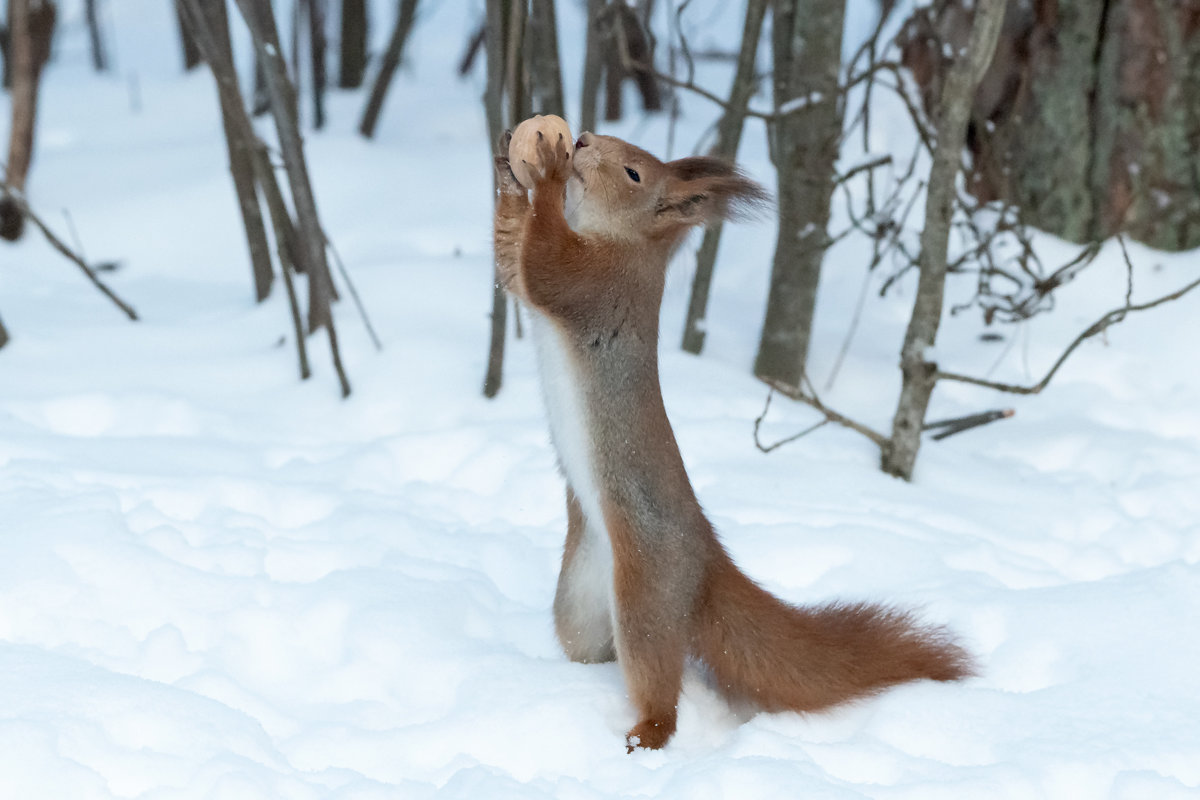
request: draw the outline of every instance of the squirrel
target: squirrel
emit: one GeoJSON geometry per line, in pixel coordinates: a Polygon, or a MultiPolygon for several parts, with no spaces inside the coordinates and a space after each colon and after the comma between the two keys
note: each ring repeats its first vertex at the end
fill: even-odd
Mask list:
{"type": "Polygon", "coordinates": [[[554,604],[555,631],[568,658],[581,663],[619,661],[638,720],[626,736],[627,751],[662,748],[675,731],[684,663],[695,656],[708,668],[714,685],[727,699],[770,711],[814,712],[915,679],[956,680],[973,674],[971,659],[944,628],[919,624],[910,613],[883,605],[837,602],[815,607],[791,606],[760,587],[735,565],[703,512],[690,482],[661,397],[657,354],[659,315],[668,261],[691,228],[738,216],[767,200],[766,191],[727,162],[711,157],[686,157],[666,163],[618,138],[583,133],[572,155],[561,135],[553,143],[539,132],[531,200],[509,168],[507,133],[499,143],[494,240],[498,280],[529,309],[551,435],[566,482],[567,534],[554,604]]]}

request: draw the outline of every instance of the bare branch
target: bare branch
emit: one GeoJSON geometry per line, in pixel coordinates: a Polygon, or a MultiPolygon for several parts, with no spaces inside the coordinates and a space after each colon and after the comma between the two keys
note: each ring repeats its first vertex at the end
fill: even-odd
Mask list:
{"type": "MultiPolygon", "coordinates": [[[[1031,395],[1040,393],[1050,382],[1060,368],[1070,356],[1084,341],[1101,333],[1111,326],[1125,319],[1129,313],[1148,310],[1180,298],[1200,286],[1200,279],[1196,279],[1177,290],[1146,303],[1134,304],[1128,300],[1132,290],[1130,283],[1127,289],[1126,303],[1121,307],[1111,310],[1099,318],[1077,336],[1058,358],[1043,378],[1038,382],[1030,386],[1024,386],[982,379],[970,376],[938,370],[935,374],[936,379],[955,381],[1015,394],[1031,395]]],[[[1132,269],[1123,241],[1118,237],[1130,276],[1132,269]]]]}
{"type": "Polygon", "coordinates": [[[764,453],[769,453],[778,448],[801,438],[829,423],[829,418],[824,419],[797,433],[780,440],[770,445],[762,445],[759,436],[760,428],[768,412],[775,389],[771,388],[768,393],[762,413],[754,421],[754,441],[757,448],[764,453]]]}
{"type": "Polygon", "coordinates": [[[40,230],[52,247],[81,269],[94,286],[107,297],[133,321],[139,320],[136,311],[119,297],[106,285],[102,282],[90,266],[47,227],[40,217],[36,215],[27,203],[22,192],[5,180],[1,180],[0,187],[22,215],[31,221],[40,230]]]}
{"type": "Polygon", "coordinates": [[[826,417],[826,421],[835,423],[852,430],[864,436],[881,448],[887,444],[887,437],[862,424],[857,422],[830,408],[823,403],[814,391],[811,383],[805,374],[801,380],[808,386],[808,393],[768,380],[763,380],[771,388],[789,398],[806,404],[818,411],[826,417]]]}

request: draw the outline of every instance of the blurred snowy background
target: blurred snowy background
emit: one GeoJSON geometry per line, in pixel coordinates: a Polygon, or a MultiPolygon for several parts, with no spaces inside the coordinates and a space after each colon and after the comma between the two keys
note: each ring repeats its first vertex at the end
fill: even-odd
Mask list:
{"type": "MultiPolygon", "coordinates": [[[[697,493],[744,571],[797,604],[840,598],[897,602],[957,630],[980,660],[981,676],[960,685],[912,685],[828,714],[738,716],[692,671],[685,682],[678,733],[666,750],[625,755],[622,736],[633,720],[617,665],[572,665],[554,642],[550,608],[565,523],[561,484],[545,430],[529,339],[510,338],[503,389],[493,401],[481,397],[491,303],[491,162],[483,107],[484,69],[459,79],[456,66],[485,12],[481,0],[423,2],[373,141],[355,130],[367,90],[330,90],[325,129],[313,131],[307,99],[300,108],[307,155],[323,224],[357,286],[385,347],[377,353],[348,300],[333,307],[353,395],[341,399],[325,346],[310,345],[314,378],[298,381],[288,303],[281,287],[255,305],[213,81],[203,68],[183,73],[174,8],[164,0],[111,0],[101,5],[112,70],[93,72],[82,1],[61,0],[54,56],[43,76],[29,203],[94,262],[120,262],[102,276],[142,317],[129,322],[33,229],[17,244],[0,243],[0,314],[12,339],[0,352],[0,798],[914,798],[1200,798],[1200,379],[1196,295],[1128,319],[1080,347],[1041,396],[1011,398],[957,383],[938,386],[931,418],[1011,405],[1016,417],[923,447],[912,484],[883,475],[874,443],[833,425],[764,456],[751,439],[767,390],[750,375],[769,278],[775,223],[766,220],[725,230],[701,358],[678,351],[697,241],[680,252],[663,309],[662,388],[697,493]]],[[[861,299],[861,322],[826,402],[882,431],[890,423],[900,379],[896,361],[917,280],[909,273],[880,298],[884,274],[866,274],[871,242],[851,235],[827,252],[808,365],[823,387],[861,299]]],[[[1036,381],[1080,330],[1125,299],[1126,261],[1110,240],[1091,267],[1059,294],[1055,311],[1002,330],[1004,342],[983,341],[979,314],[946,315],[938,358],[953,369],[1020,383],[1036,381]]],[[[683,156],[704,141],[721,109],[689,93],[678,94],[679,116],[641,114],[631,87],[624,121],[599,126],[661,155],[683,156]]],[[[1196,252],[1167,254],[1130,243],[1137,302],[1161,296],[1198,277],[1196,252]]],[[[736,50],[743,4],[696,0],[685,16],[693,46],[736,50]]],[[[583,4],[559,2],[559,35],[571,125],[582,63],[583,4]]],[[[787,436],[820,419],[811,408],[776,399],[761,430],[764,441],[787,436]]],[[[899,103],[880,100],[874,130],[881,153],[913,141],[899,103]]],[[[762,124],[749,121],[739,158],[750,175],[775,187],[762,124]]],[[[847,13],[847,52],[875,26],[875,6],[855,0],[847,13]]],[[[372,51],[385,47],[396,4],[372,2],[372,51]]],[[[724,94],[733,64],[702,60],[695,80],[724,94]]],[[[250,41],[231,4],[240,75],[250,76],[250,41]]],[[[1066,261],[1078,248],[1035,233],[1047,261],[1066,261]]],[[[948,304],[971,296],[974,277],[950,282],[948,304]]],[[[0,95],[0,142],[8,139],[9,95],[0,95]]]]}

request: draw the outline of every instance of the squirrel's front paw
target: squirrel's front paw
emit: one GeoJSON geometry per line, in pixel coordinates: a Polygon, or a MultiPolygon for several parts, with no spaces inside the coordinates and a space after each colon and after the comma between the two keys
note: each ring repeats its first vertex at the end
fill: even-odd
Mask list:
{"type": "Polygon", "coordinates": [[[567,141],[561,133],[557,135],[556,141],[551,142],[540,130],[537,134],[537,150],[539,163],[534,170],[538,182],[547,181],[565,183],[570,174],[571,168],[570,161],[571,157],[567,141]]]}
{"type": "Polygon", "coordinates": [[[495,156],[494,161],[497,185],[500,192],[505,194],[524,195],[527,191],[517,180],[512,170],[508,158],[504,156],[495,156]]]}
{"type": "Polygon", "coordinates": [[[497,187],[502,193],[513,194],[525,194],[525,189],[514,175],[509,158],[509,147],[512,137],[511,131],[505,131],[497,143],[497,153],[494,160],[497,187]]]}

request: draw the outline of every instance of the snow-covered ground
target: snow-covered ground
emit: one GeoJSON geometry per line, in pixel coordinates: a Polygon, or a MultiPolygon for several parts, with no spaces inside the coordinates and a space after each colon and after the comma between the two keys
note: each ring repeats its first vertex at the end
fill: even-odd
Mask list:
{"type": "MultiPolygon", "coordinates": [[[[694,672],[685,681],[678,734],[664,751],[625,755],[622,734],[634,722],[617,666],[568,663],[553,638],[550,608],[565,518],[528,340],[511,342],[504,390],[494,402],[480,398],[490,296],[490,174],[477,77],[460,83],[451,72],[482,3],[429,3],[375,143],[352,133],[362,96],[334,93],[329,131],[307,137],[321,212],[385,342],[375,353],[349,303],[337,311],[354,396],[341,401],[320,336],[313,344],[315,378],[298,381],[283,293],[255,307],[209,77],[179,74],[169,2],[114,0],[106,4],[119,70],[106,78],[88,72],[78,5],[65,2],[58,60],[47,74],[30,200],[59,231],[67,208],[89,257],[122,261],[108,280],[143,316],[128,322],[32,231],[19,246],[0,245],[0,314],[14,339],[0,354],[0,798],[918,798],[1200,798],[1200,372],[1196,352],[1198,296],[1132,318],[1082,347],[1043,396],[1013,400],[959,385],[939,388],[932,417],[1013,404],[1016,418],[924,447],[912,485],[881,475],[871,443],[832,426],[765,457],[750,439],[765,391],[749,374],[774,236],[769,221],[727,231],[704,358],[676,351],[688,281],[687,252],[673,278],[663,316],[663,392],[697,491],[742,568],[781,596],[800,603],[842,598],[895,601],[956,629],[979,659],[981,676],[958,685],[915,684],[828,714],[736,716],[694,672]]],[[[871,293],[849,358],[827,400],[884,429],[898,388],[896,353],[908,302],[871,293]]],[[[1124,298],[1124,264],[1112,246],[1050,314],[1025,327],[992,376],[1020,381],[1038,377],[1079,329],[1124,298]]],[[[818,386],[829,372],[864,280],[864,246],[849,239],[828,258],[813,357],[818,386]]],[[[955,370],[986,373],[1005,346],[979,343],[977,317],[949,319],[940,355],[955,370]]],[[[1196,254],[1166,256],[1135,247],[1136,299],[1148,299],[1197,275],[1196,254]]],[[[713,119],[714,107],[688,98],[673,155],[689,150],[713,119]]],[[[614,130],[661,154],[668,138],[666,122],[635,117],[614,130]]],[[[775,402],[763,437],[783,436],[813,422],[810,410],[775,402]]],[[[737,13],[712,0],[692,13],[723,42],[738,33],[737,13]]],[[[750,127],[744,152],[749,172],[771,182],[760,127],[750,127]]],[[[566,50],[577,58],[578,12],[567,2],[561,22],[566,50]]],[[[725,87],[727,66],[703,65],[700,79],[725,87]]],[[[384,37],[391,3],[379,3],[377,36],[384,37]]],[[[1070,249],[1043,238],[1050,260],[1070,249]]],[[[7,100],[0,101],[0,135],[7,139],[7,100]]]]}

